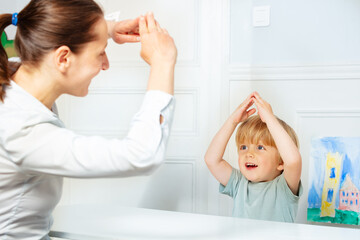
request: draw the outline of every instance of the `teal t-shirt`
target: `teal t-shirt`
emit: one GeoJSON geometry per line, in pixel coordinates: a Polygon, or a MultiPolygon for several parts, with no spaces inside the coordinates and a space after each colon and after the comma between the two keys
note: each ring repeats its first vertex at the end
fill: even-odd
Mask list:
{"type": "Polygon", "coordinates": [[[302,187],[300,182],[299,192],[299,196],[294,195],[288,186],[284,177],[283,173],[273,180],[268,182],[263,182],[253,183],[249,181],[243,176],[239,170],[233,168],[230,178],[226,187],[220,184],[219,192],[228,195],[234,199],[233,216],[236,217],[287,222],[294,222],[297,214],[298,206],[298,202],[302,193],[302,187]]]}

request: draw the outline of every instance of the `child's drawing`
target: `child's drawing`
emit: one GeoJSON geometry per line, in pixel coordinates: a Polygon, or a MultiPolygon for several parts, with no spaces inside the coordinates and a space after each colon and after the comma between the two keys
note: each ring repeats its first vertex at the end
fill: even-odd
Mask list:
{"type": "Polygon", "coordinates": [[[332,137],[312,139],[312,147],[310,155],[309,186],[307,220],[314,222],[323,222],[345,224],[360,225],[360,216],[359,212],[360,196],[360,138],[332,137]]]}
{"type": "Polygon", "coordinates": [[[7,35],[4,31],[1,36],[1,43],[5,50],[8,56],[8,58],[15,57],[17,56],[14,45],[14,40],[9,40],[7,35]]]}

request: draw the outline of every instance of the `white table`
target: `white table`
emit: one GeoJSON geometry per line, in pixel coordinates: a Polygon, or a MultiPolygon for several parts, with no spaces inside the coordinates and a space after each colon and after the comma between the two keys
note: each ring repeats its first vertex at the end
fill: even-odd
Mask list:
{"type": "Polygon", "coordinates": [[[216,216],[175,212],[147,209],[123,207],[118,206],[114,207],[105,206],[99,207],[78,205],[76,206],[58,207],[54,212],[54,224],[50,236],[68,239],[88,240],[99,239],[109,240],[120,239],[132,240],[157,239],[189,239],[210,240],[214,239],[223,240],[231,239],[252,240],[263,239],[286,240],[340,240],[345,239],[354,240],[360,239],[360,229],[355,229],[335,227],[319,226],[304,224],[285,223],[255,220],[216,216]]]}

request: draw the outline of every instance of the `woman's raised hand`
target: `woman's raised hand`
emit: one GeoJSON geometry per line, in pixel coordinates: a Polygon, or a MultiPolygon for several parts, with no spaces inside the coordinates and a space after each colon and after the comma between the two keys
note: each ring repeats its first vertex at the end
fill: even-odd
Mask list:
{"type": "Polygon", "coordinates": [[[175,65],[177,56],[177,50],[174,41],[167,31],[166,29],[160,27],[158,23],[154,18],[153,12],[149,12],[146,16],[141,16],[139,22],[139,31],[141,39],[141,50],[140,55],[149,65],[153,66],[158,64],[163,65],[175,65]]]}

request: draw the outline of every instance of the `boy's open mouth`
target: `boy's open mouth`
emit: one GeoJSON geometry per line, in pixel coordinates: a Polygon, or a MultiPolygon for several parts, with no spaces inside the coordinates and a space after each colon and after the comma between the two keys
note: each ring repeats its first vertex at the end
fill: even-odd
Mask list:
{"type": "Polygon", "coordinates": [[[253,163],[245,163],[246,168],[249,169],[254,169],[255,168],[259,166],[253,163]]]}

